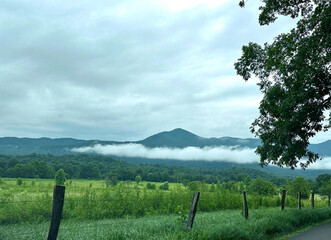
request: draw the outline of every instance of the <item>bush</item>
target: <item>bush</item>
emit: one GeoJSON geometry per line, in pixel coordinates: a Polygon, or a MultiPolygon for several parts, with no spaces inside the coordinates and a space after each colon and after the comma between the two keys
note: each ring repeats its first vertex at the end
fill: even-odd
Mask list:
{"type": "Polygon", "coordinates": [[[66,175],[63,169],[59,169],[56,173],[55,175],[55,179],[56,185],[64,185],[64,184],[66,180],[66,175]]]}
{"type": "Polygon", "coordinates": [[[135,181],[139,186],[139,184],[142,180],[141,175],[140,177],[139,175],[135,177],[135,181]]]}
{"type": "Polygon", "coordinates": [[[193,181],[189,183],[188,186],[189,190],[193,191],[197,191],[201,190],[201,185],[203,184],[199,181],[193,181]]]}
{"type": "Polygon", "coordinates": [[[146,186],[147,189],[156,189],[156,185],[148,182],[146,186]]]}
{"type": "Polygon", "coordinates": [[[18,178],[16,182],[18,186],[19,184],[19,186],[22,185],[23,182],[21,178],[18,178]]]}
{"type": "Polygon", "coordinates": [[[162,190],[168,190],[169,188],[169,183],[167,182],[163,183],[165,184],[160,185],[159,189],[160,188],[162,190]]]}

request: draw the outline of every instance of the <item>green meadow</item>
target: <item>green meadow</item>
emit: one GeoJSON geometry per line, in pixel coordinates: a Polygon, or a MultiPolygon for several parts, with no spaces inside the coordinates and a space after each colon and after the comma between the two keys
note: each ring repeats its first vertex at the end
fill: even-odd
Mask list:
{"type": "MultiPolygon", "coordinates": [[[[280,194],[274,196],[248,195],[249,217],[247,221],[242,215],[242,194],[225,189],[219,189],[209,184],[205,184],[201,187],[197,214],[193,229],[188,232],[185,231],[185,225],[192,198],[193,192],[182,184],[178,183],[169,183],[169,190],[160,189],[161,183],[155,183],[156,189],[147,189],[147,182],[138,183],[130,181],[120,182],[115,186],[107,185],[105,181],[85,180],[67,180],[63,214],[58,239],[272,239],[292,232],[304,227],[331,219],[331,211],[327,206],[327,201],[317,196],[315,203],[315,209],[311,209],[309,199],[302,200],[303,210],[297,210],[297,199],[289,196],[286,199],[285,211],[280,211],[281,198],[280,194]]],[[[3,179],[4,183],[0,185],[0,239],[46,239],[50,223],[52,208],[52,199],[54,180],[22,179],[22,184],[17,186],[17,179],[3,179]]]]}

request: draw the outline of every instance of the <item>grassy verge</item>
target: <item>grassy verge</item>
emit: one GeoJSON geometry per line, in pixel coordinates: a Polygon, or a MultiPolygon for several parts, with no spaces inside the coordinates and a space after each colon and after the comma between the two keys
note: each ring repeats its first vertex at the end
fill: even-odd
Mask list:
{"type": "MultiPolygon", "coordinates": [[[[277,208],[271,208],[267,209],[258,209],[250,211],[249,220],[245,220],[242,216],[240,211],[236,210],[230,210],[207,213],[198,212],[196,218],[192,231],[186,232],[183,229],[184,224],[179,216],[173,215],[147,216],[140,218],[126,218],[92,221],[93,220],[84,221],[70,220],[62,221],[58,238],[59,240],[63,239],[114,239],[118,240],[123,239],[136,239],[140,240],[153,239],[162,239],[166,240],[183,239],[194,239],[211,240],[215,239],[240,240],[251,239],[258,240],[275,239],[295,231],[304,227],[310,226],[331,219],[331,209],[327,208],[314,208],[316,209],[305,208],[300,211],[296,209],[287,209],[282,212],[277,208]]],[[[0,239],[31,239],[35,240],[42,239],[46,239],[49,226],[49,222],[43,222],[38,224],[25,224],[25,223],[0,226],[0,239]]]]}

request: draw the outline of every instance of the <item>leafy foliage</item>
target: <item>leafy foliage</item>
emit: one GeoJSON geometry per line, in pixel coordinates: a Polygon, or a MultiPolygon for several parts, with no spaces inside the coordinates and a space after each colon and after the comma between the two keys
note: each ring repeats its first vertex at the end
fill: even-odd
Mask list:
{"type": "Polygon", "coordinates": [[[321,175],[317,176],[316,180],[317,188],[320,188],[321,187],[330,181],[331,177],[331,175],[329,174],[319,174],[321,175]]]}
{"type": "Polygon", "coordinates": [[[289,181],[287,188],[288,190],[288,195],[295,197],[297,197],[297,196],[300,191],[303,198],[308,198],[310,194],[310,187],[308,181],[307,181],[302,177],[297,177],[295,180],[289,181]]]}
{"type": "Polygon", "coordinates": [[[169,190],[169,184],[170,183],[166,182],[162,184],[162,186],[161,184],[159,188],[162,190],[169,190]]]}
{"type": "Polygon", "coordinates": [[[250,184],[248,190],[250,192],[261,195],[267,195],[271,196],[276,194],[276,189],[274,184],[270,182],[260,179],[262,178],[257,178],[251,183],[250,184]]]}
{"type": "Polygon", "coordinates": [[[111,185],[114,186],[116,186],[118,182],[117,176],[115,175],[111,177],[110,182],[111,180],[111,185]]]}
{"type": "Polygon", "coordinates": [[[23,181],[21,178],[19,178],[16,180],[16,184],[19,186],[22,185],[23,181]]]}
{"type": "MultiPolygon", "coordinates": [[[[278,0],[266,0],[264,6],[260,7],[259,23],[264,26],[275,21],[278,15],[289,16],[293,18],[300,17],[296,27],[288,33],[278,35],[272,44],[265,43],[263,47],[254,42],[242,47],[243,54],[234,65],[237,73],[247,80],[253,75],[257,76],[260,80],[259,85],[261,91],[264,95],[259,107],[260,115],[253,123],[251,129],[262,141],[262,145],[258,147],[256,151],[260,156],[260,165],[264,166],[270,163],[280,166],[287,166],[294,169],[301,159],[306,162],[300,162],[300,167],[305,168],[318,159],[319,155],[307,149],[310,138],[320,131],[329,129],[331,125],[331,112],[330,118],[326,119],[325,112],[331,108],[331,73],[330,68],[331,50],[331,1],[304,0],[300,1],[278,0]]],[[[240,6],[244,6],[245,1],[240,1],[240,6]]]]}
{"type": "Polygon", "coordinates": [[[56,185],[64,185],[64,184],[66,180],[66,175],[63,169],[59,169],[56,173],[55,175],[55,179],[56,185]]]}
{"type": "Polygon", "coordinates": [[[137,175],[135,178],[135,182],[139,185],[139,184],[142,180],[141,176],[137,175]]]}
{"type": "Polygon", "coordinates": [[[146,188],[149,189],[156,189],[156,185],[152,183],[148,182],[146,185],[146,188]]]}
{"type": "MultiPolygon", "coordinates": [[[[275,176],[257,169],[238,167],[221,168],[215,163],[207,163],[210,168],[203,168],[202,165],[197,168],[191,168],[189,164],[187,167],[170,165],[154,164],[138,164],[128,163],[124,161],[119,161],[107,156],[91,155],[69,155],[59,156],[33,154],[29,155],[12,156],[8,155],[0,155],[0,162],[4,167],[4,177],[44,178],[49,179],[53,178],[56,170],[63,169],[68,179],[82,178],[83,179],[106,179],[106,176],[111,181],[115,175],[118,181],[124,181],[128,180],[133,181],[138,174],[144,180],[155,182],[181,182],[187,184],[192,181],[203,181],[207,183],[214,183],[228,181],[243,181],[248,175],[253,179],[259,176],[265,180],[271,181],[278,185],[286,180],[275,176]],[[9,163],[15,163],[16,165],[9,167],[9,163]]],[[[108,182],[108,185],[112,183],[108,182]]]]}
{"type": "Polygon", "coordinates": [[[329,181],[323,183],[321,187],[318,190],[321,195],[331,196],[331,179],[329,179],[329,181]]]}

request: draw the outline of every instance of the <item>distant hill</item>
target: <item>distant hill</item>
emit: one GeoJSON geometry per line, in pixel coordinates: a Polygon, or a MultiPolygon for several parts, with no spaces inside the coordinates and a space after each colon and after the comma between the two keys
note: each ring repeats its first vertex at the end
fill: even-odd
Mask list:
{"type": "MultiPolygon", "coordinates": [[[[139,141],[122,142],[95,140],[84,140],[69,138],[59,138],[55,139],[47,138],[28,138],[6,137],[0,138],[0,154],[18,155],[33,154],[31,153],[42,154],[50,154],[57,155],[74,154],[71,149],[98,144],[104,145],[111,144],[138,143],[150,148],[158,147],[181,148],[192,146],[201,148],[209,146],[213,146],[218,147],[222,146],[227,147],[235,146],[239,148],[256,148],[260,143],[260,139],[250,138],[245,139],[230,137],[210,138],[206,138],[198,136],[190,132],[180,128],[178,128],[171,131],[167,131],[156,134],[139,141]]],[[[309,145],[309,149],[324,156],[331,156],[331,140],[322,143],[309,145]]]]}
{"type": "Polygon", "coordinates": [[[229,137],[214,138],[206,138],[198,136],[190,132],[180,128],[178,128],[171,131],[167,131],[156,134],[149,137],[143,140],[136,142],[148,147],[163,147],[182,148],[190,146],[198,147],[202,148],[208,146],[237,146],[243,148],[245,147],[250,148],[256,148],[260,144],[260,140],[251,138],[245,139],[229,137]]]}
{"type": "Polygon", "coordinates": [[[99,143],[107,144],[111,144],[116,143],[110,141],[86,140],[82,140],[70,138],[60,138],[56,139],[46,138],[24,138],[8,137],[0,138],[0,154],[11,155],[23,155],[35,153],[38,154],[48,154],[59,155],[74,154],[71,150],[72,148],[76,148],[93,145],[99,143]]]}
{"type": "MultiPolygon", "coordinates": [[[[50,154],[60,156],[70,154],[80,154],[72,151],[73,148],[77,148],[89,146],[93,146],[96,144],[106,145],[111,144],[135,143],[144,145],[146,147],[153,148],[158,147],[183,148],[191,146],[200,148],[213,146],[218,147],[222,146],[227,147],[248,148],[255,149],[260,143],[260,139],[249,138],[245,139],[229,137],[211,138],[207,138],[201,137],[183,129],[178,128],[171,131],[161,132],[139,141],[124,142],[93,140],[84,140],[69,138],[60,138],[56,139],[44,138],[26,138],[6,137],[0,138],[0,154],[9,155],[25,155],[34,153],[39,154],[50,154]]],[[[133,163],[156,163],[170,165],[186,166],[201,168],[218,168],[245,167],[261,169],[257,163],[251,164],[242,164],[231,162],[224,162],[186,161],[158,159],[137,158],[133,158],[113,156],[114,158],[133,163]]],[[[291,171],[287,169],[283,169],[270,166],[261,170],[281,176],[287,177],[299,175],[303,175],[307,177],[314,177],[321,173],[331,173],[331,170],[308,170],[304,171],[300,170],[291,171]]],[[[331,156],[331,140],[322,143],[309,145],[309,149],[326,157],[331,156]]]]}
{"type": "Polygon", "coordinates": [[[331,156],[331,140],[330,140],[317,144],[313,144],[309,145],[308,149],[314,152],[326,157],[327,156],[331,156]]]}

